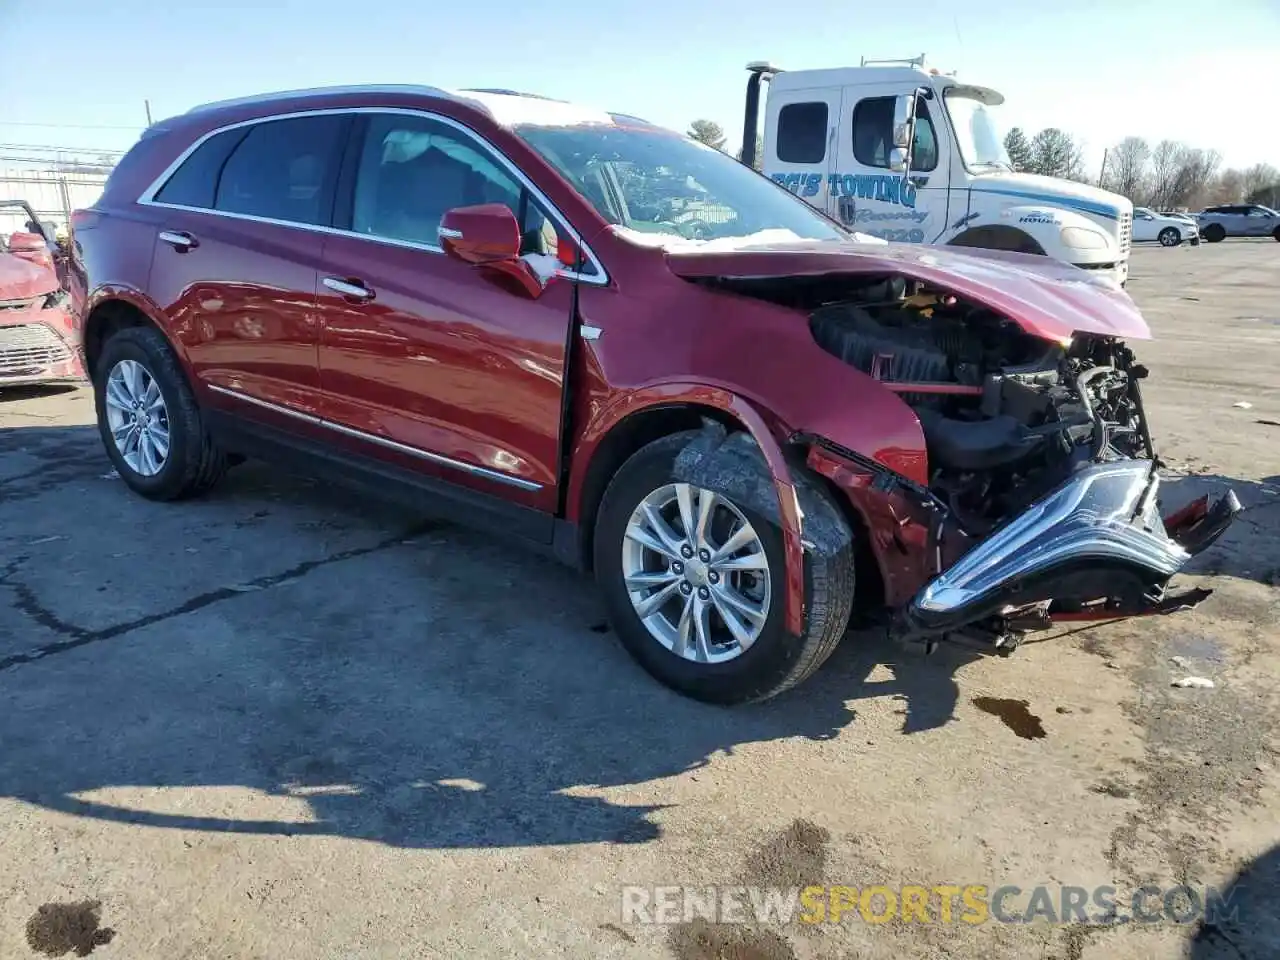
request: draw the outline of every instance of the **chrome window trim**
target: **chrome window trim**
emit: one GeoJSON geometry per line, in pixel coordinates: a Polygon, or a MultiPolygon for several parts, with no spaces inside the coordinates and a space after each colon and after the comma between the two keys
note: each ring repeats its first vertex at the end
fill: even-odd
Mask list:
{"type": "Polygon", "coordinates": [[[486,138],[460,121],[428,110],[397,107],[346,107],[314,109],[267,115],[227,124],[208,131],[192,143],[151,182],[136,201],[139,205],[183,211],[359,239],[404,248],[445,255],[440,245],[401,240],[325,226],[157,201],[154,197],[183,163],[204,143],[220,133],[267,122],[312,116],[368,114],[385,114],[415,116],[441,123],[470,138],[487,151],[526,189],[539,201],[559,227],[563,229],[583,251],[597,274],[584,274],[566,269],[557,270],[556,276],[589,285],[606,286],[610,283],[608,272],[589,245],[542,191],[499,149],[486,138]]]}
{"type": "Polygon", "coordinates": [[[543,488],[542,484],[485,467],[469,463],[372,434],[245,394],[241,392],[215,384],[205,384],[211,391],[317,426],[439,465],[459,470],[482,478],[499,482],[527,491],[537,491],[543,488]]]}

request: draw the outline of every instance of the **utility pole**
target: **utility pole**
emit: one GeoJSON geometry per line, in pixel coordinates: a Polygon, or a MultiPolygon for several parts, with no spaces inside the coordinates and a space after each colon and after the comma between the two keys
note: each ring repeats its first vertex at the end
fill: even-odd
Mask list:
{"type": "Polygon", "coordinates": [[[1104,150],[1098,183],[1098,187],[1102,187],[1105,176],[1106,165],[1109,149],[1104,147],[1104,150]]]}
{"type": "Polygon", "coordinates": [[[149,100],[144,100],[144,103],[148,128],[153,124],[150,105],[149,100]]]}

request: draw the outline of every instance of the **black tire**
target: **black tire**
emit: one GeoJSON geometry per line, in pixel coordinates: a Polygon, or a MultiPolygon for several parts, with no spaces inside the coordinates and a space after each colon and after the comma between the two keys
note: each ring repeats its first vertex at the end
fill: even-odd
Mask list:
{"type": "Polygon", "coordinates": [[[202,414],[174,352],[163,334],[153,327],[133,326],[113,332],[104,345],[93,380],[98,427],[103,444],[118,474],[132,490],[149,499],[167,501],[197,496],[215,485],[227,471],[227,457],[214,443],[205,427],[202,414]],[[108,376],[121,360],[132,360],[141,364],[159,387],[168,415],[170,444],[167,459],[154,476],[143,475],[130,467],[116,446],[107,420],[105,398],[108,376]]]}
{"type": "Polygon", "coordinates": [[[1280,242],[1280,227],[1277,227],[1273,232],[1272,237],[1278,242],[1280,242]]]}
{"type": "Polygon", "coordinates": [[[815,672],[837,647],[849,624],[855,588],[852,541],[834,557],[805,552],[806,614],[802,636],[793,636],[784,627],[785,558],[782,533],[774,522],[740,503],[734,503],[756,529],[768,560],[774,595],[761,635],[742,655],[723,663],[702,664],[687,660],[666,648],[650,634],[633,607],[624,582],[622,566],[622,544],[627,524],[637,505],[654,490],[673,481],[673,467],[677,454],[697,433],[687,432],[655,440],[630,457],[613,477],[601,503],[594,538],[595,569],[613,628],[632,657],[659,682],[689,697],[708,703],[732,705],[769,699],[798,684],[815,672]]]}
{"type": "Polygon", "coordinates": [[[1181,242],[1181,235],[1179,230],[1174,227],[1166,227],[1159,232],[1158,236],[1158,240],[1162,246],[1171,247],[1178,246],[1181,242]]]}
{"type": "Polygon", "coordinates": [[[1220,224],[1211,224],[1205,228],[1202,234],[1204,240],[1210,243],[1217,243],[1222,241],[1226,236],[1225,228],[1220,224]]]}

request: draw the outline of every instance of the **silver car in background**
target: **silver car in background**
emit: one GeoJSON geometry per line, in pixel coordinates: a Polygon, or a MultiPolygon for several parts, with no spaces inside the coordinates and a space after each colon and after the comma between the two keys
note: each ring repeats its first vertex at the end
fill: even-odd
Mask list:
{"type": "Polygon", "coordinates": [[[1280,213],[1270,208],[1255,204],[1239,204],[1208,207],[1196,216],[1201,235],[1206,242],[1215,243],[1229,237],[1262,237],[1271,236],[1280,242],[1280,213]]]}

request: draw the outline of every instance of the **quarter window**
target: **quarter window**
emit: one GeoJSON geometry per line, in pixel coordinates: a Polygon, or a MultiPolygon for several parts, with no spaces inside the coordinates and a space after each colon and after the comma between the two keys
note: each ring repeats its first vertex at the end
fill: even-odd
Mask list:
{"type": "Polygon", "coordinates": [[[154,198],[158,202],[205,209],[213,207],[219,178],[223,167],[231,153],[249,132],[248,128],[237,128],[219,133],[205,141],[186,159],[158,191],[154,198]]]}
{"type": "Polygon", "coordinates": [[[521,225],[522,253],[556,254],[558,242],[556,226],[518,181],[482,145],[453,127],[430,118],[396,114],[374,115],[368,124],[359,159],[351,211],[352,231],[437,248],[439,223],[446,212],[457,207],[497,203],[508,207],[521,225]]]}
{"type": "Polygon", "coordinates": [[[327,225],[331,218],[337,169],[346,120],[338,115],[315,115],[262,122],[253,126],[227,159],[217,186],[215,208],[220,211],[311,225],[327,225]]]}
{"type": "MultiPolygon", "coordinates": [[[[852,136],[855,159],[862,165],[887,169],[893,144],[894,96],[862,99],[854,109],[852,121],[852,136]]],[[[935,170],[938,160],[938,147],[935,129],[925,100],[917,96],[916,107],[917,117],[912,151],[911,170],[925,172],[935,170]]]]}
{"type": "Polygon", "coordinates": [[[805,102],[784,105],[779,111],[776,147],[778,160],[787,163],[821,163],[825,158],[828,129],[828,106],[826,102],[805,102]]]}

